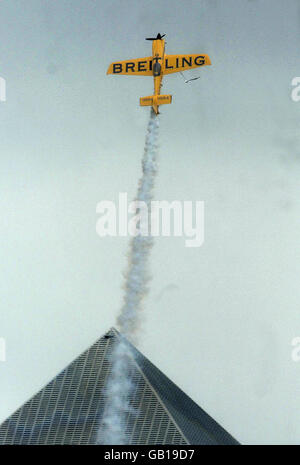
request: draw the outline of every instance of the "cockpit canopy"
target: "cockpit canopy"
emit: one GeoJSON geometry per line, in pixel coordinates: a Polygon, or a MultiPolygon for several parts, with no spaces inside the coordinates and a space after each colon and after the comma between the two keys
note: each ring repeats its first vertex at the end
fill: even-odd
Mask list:
{"type": "Polygon", "coordinates": [[[157,62],[155,62],[153,66],[153,73],[154,77],[160,76],[161,74],[161,64],[157,62]]]}

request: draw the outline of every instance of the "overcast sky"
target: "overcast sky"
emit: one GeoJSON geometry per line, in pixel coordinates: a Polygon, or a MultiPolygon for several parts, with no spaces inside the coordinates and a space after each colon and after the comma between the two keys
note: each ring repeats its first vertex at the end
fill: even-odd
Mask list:
{"type": "Polygon", "coordinates": [[[166,32],[166,53],[208,53],[212,66],[189,72],[189,77],[201,75],[201,79],[186,85],[179,74],[165,77],[163,92],[173,95],[173,103],[160,108],[160,163],[155,194],[157,200],[203,200],[205,204],[205,244],[199,248],[185,248],[184,238],[157,238],[151,258],[152,283],[145,307],[143,329],[138,348],[183,390],[242,443],[300,443],[300,365],[291,360],[291,339],[300,335],[300,227],[300,135],[299,131],[300,103],[291,101],[292,79],[300,74],[300,5],[298,0],[58,0],[2,0],[0,4],[0,76],[7,80],[7,102],[0,102],[0,212],[1,216],[0,335],[6,339],[8,361],[0,363],[0,418],[1,422],[114,324],[121,304],[128,238],[99,238],[96,233],[96,204],[102,200],[117,200],[120,191],[134,199],[139,176],[149,109],[138,107],[139,97],[151,95],[154,81],[147,77],[105,76],[110,62],[151,55],[151,44],[143,38],[166,32]]]}

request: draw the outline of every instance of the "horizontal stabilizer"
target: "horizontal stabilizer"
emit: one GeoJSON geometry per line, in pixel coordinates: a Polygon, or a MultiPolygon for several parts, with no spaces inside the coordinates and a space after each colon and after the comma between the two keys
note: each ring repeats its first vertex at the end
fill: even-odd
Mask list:
{"type": "Polygon", "coordinates": [[[158,105],[167,104],[171,104],[172,100],[172,95],[158,95],[157,98],[157,103],[158,105]]]}
{"type": "Polygon", "coordinates": [[[143,106],[149,106],[153,105],[153,96],[149,96],[145,97],[141,97],[140,100],[140,105],[143,106]]]}
{"type": "Polygon", "coordinates": [[[161,105],[164,104],[171,104],[172,100],[172,96],[170,95],[151,95],[153,96],[141,97],[140,100],[140,105],[143,106],[161,105]]]}

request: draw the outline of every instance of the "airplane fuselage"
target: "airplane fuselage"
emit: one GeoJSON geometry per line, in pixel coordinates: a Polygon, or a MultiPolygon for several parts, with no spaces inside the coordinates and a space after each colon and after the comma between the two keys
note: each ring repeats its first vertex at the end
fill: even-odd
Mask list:
{"type": "MultiPolygon", "coordinates": [[[[152,68],[154,80],[154,95],[160,95],[160,92],[162,84],[164,64],[165,46],[165,40],[163,39],[153,40],[152,49],[152,58],[153,56],[152,64],[152,68]]],[[[158,105],[153,105],[153,110],[154,108],[155,113],[158,113],[158,105]]]]}

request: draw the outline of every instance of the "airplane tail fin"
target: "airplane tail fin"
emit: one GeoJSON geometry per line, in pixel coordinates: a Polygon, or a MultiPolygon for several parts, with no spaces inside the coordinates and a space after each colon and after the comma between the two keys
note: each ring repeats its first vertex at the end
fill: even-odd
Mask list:
{"type": "Polygon", "coordinates": [[[164,104],[171,104],[172,100],[172,96],[170,95],[151,95],[153,96],[141,97],[140,100],[140,105],[143,106],[156,106],[164,104]]]}

